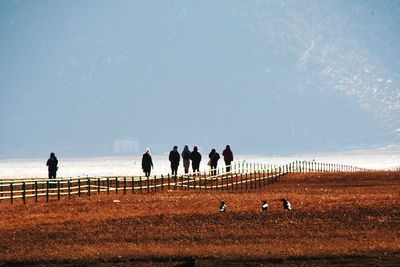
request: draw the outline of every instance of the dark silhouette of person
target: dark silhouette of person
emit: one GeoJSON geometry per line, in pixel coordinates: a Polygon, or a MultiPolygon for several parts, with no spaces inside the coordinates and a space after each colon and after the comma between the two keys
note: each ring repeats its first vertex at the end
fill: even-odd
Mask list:
{"type": "Polygon", "coordinates": [[[191,152],[190,158],[192,162],[192,168],[194,173],[196,172],[200,172],[199,168],[202,156],[201,155],[198,151],[198,147],[196,146],[194,146],[193,149],[192,154],[191,152]]]}
{"type": "Polygon", "coordinates": [[[231,168],[231,163],[233,160],[233,154],[231,150],[230,145],[227,145],[225,149],[222,154],[223,155],[226,167],[226,172],[230,172],[231,168]]]}
{"type": "Polygon", "coordinates": [[[153,165],[152,158],[150,154],[150,150],[151,149],[147,148],[145,153],[143,154],[142,159],[142,166],[143,172],[144,172],[146,177],[149,177],[151,172],[151,170],[153,167],[153,165]]]}
{"type": "Polygon", "coordinates": [[[187,174],[189,172],[190,162],[190,157],[191,153],[189,149],[188,145],[185,145],[184,150],[183,149],[181,156],[182,154],[182,157],[184,169],[185,174],[187,174]]]}
{"type": "Polygon", "coordinates": [[[54,153],[51,153],[49,158],[46,164],[48,167],[48,173],[49,179],[54,179],[56,178],[56,174],[58,169],[58,160],[54,153]]]}
{"type": "Polygon", "coordinates": [[[169,160],[171,164],[171,169],[172,175],[177,175],[177,170],[179,165],[180,159],[180,155],[177,149],[179,148],[176,146],[174,146],[172,151],[170,151],[169,158],[169,160]]]}
{"type": "Polygon", "coordinates": [[[216,175],[217,173],[217,168],[218,160],[220,159],[220,155],[217,153],[215,149],[212,149],[210,153],[209,154],[210,163],[211,169],[211,173],[212,175],[216,175]]]}

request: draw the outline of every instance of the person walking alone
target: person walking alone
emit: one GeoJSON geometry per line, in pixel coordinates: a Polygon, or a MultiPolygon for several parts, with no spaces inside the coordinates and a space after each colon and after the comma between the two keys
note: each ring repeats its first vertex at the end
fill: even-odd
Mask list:
{"type": "Polygon", "coordinates": [[[176,146],[174,146],[172,151],[170,151],[169,158],[169,160],[171,164],[171,169],[172,175],[177,175],[177,170],[179,165],[180,159],[180,155],[177,149],[179,148],[176,146]]]}
{"type": "Polygon", "coordinates": [[[149,177],[151,172],[151,170],[153,167],[153,165],[152,158],[150,154],[150,150],[148,147],[142,157],[142,166],[143,172],[144,172],[146,177],[149,177]]]}
{"type": "Polygon", "coordinates": [[[223,155],[226,167],[226,172],[230,172],[231,168],[231,163],[233,160],[233,154],[231,150],[230,145],[227,145],[225,149],[222,154],[223,155]]]}
{"type": "Polygon", "coordinates": [[[58,160],[54,153],[51,153],[49,158],[46,164],[48,167],[48,175],[49,179],[54,179],[56,178],[56,174],[58,169],[58,160]]]}
{"type": "Polygon", "coordinates": [[[201,155],[198,151],[198,147],[196,146],[193,147],[193,152],[191,153],[190,158],[192,162],[192,168],[194,173],[199,172],[200,172],[199,168],[202,156],[201,155]]]}
{"type": "Polygon", "coordinates": [[[217,168],[218,160],[220,159],[220,155],[217,153],[215,149],[212,149],[210,153],[209,154],[209,161],[211,168],[211,174],[215,176],[217,173],[217,168]]]}
{"type": "Polygon", "coordinates": [[[190,162],[190,157],[191,153],[189,149],[188,145],[185,145],[184,150],[183,149],[181,156],[182,154],[182,157],[184,169],[185,174],[187,174],[189,172],[190,162]]]}

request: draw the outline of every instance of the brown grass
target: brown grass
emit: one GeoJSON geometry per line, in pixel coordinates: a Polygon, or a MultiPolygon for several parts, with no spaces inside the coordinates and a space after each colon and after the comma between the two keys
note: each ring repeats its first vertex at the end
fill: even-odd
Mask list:
{"type": "Polygon", "coordinates": [[[362,265],[368,263],[380,265],[400,265],[400,172],[361,173],[293,174],[282,177],[279,182],[253,192],[191,191],[176,191],[148,194],[130,194],[95,195],[36,204],[19,204],[10,205],[8,201],[0,203],[2,214],[0,218],[0,264],[16,263],[30,265],[34,264],[97,265],[139,264],[144,265],[174,265],[178,263],[195,262],[199,265],[233,265],[252,264],[265,265],[279,263],[284,265],[311,264],[321,265],[330,264],[362,265]],[[282,196],[292,202],[293,212],[285,212],[279,200],[282,196]],[[262,199],[269,200],[270,210],[265,213],[259,212],[262,199]],[[225,214],[219,214],[218,205],[223,198],[229,207],[225,214]]]}

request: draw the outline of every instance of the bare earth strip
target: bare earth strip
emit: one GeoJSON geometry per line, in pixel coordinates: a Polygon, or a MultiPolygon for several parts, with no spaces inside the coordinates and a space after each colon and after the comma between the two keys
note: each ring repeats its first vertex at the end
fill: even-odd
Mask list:
{"type": "Polygon", "coordinates": [[[283,177],[275,184],[252,191],[182,191],[158,192],[150,194],[103,194],[51,201],[46,204],[43,199],[37,204],[30,202],[26,205],[19,203],[12,205],[4,200],[0,205],[0,265],[39,266],[56,265],[75,266],[116,266],[120,265],[145,266],[168,266],[185,265],[206,266],[225,265],[229,266],[308,265],[327,265],[332,264],[356,266],[374,265],[385,266],[400,266],[400,172],[371,172],[359,173],[292,174],[283,177]],[[288,198],[292,204],[293,212],[284,212],[279,198],[288,198]],[[223,198],[228,206],[227,213],[219,214],[218,205],[223,198]],[[262,214],[260,208],[262,199],[269,200],[270,210],[262,214]]]}

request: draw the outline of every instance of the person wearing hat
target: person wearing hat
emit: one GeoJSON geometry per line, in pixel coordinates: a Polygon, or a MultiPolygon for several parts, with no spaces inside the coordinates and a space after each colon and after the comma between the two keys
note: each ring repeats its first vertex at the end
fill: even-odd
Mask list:
{"type": "Polygon", "coordinates": [[[226,167],[226,172],[230,172],[231,168],[231,163],[233,160],[233,155],[232,151],[230,147],[230,145],[226,145],[226,147],[222,154],[223,155],[226,167]]]}
{"type": "Polygon", "coordinates": [[[190,163],[190,159],[191,151],[189,149],[188,145],[185,145],[181,155],[182,157],[184,169],[185,174],[187,174],[189,171],[190,163]]]}
{"type": "Polygon", "coordinates": [[[179,165],[180,159],[180,155],[178,151],[178,147],[176,146],[174,146],[172,151],[170,151],[169,158],[169,160],[171,164],[171,169],[172,175],[177,175],[177,170],[179,165]]]}
{"type": "Polygon", "coordinates": [[[190,158],[192,162],[192,168],[194,173],[199,172],[200,172],[199,168],[202,157],[200,153],[198,152],[198,148],[199,147],[195,146],[193,148],[192,154],[191,152],[190,158]]]}
{"type": "Polygon", "coordinates": [[[144,172],[146,177],[149,177],[151,172],[151,170],[153,167],[153,165],[152,158],[150,154],[150,150],[148,147],[142,157],[142,166],[143,172],[144,172]]]}
{"type": "Polygon", "coordinates": [[[46,164],[48,167],[48,175],[49,179],[54,179],[56,178],[56,174],[58,169],[58,160],[54,153],[51,153],[49,158],[46,164]]]}

